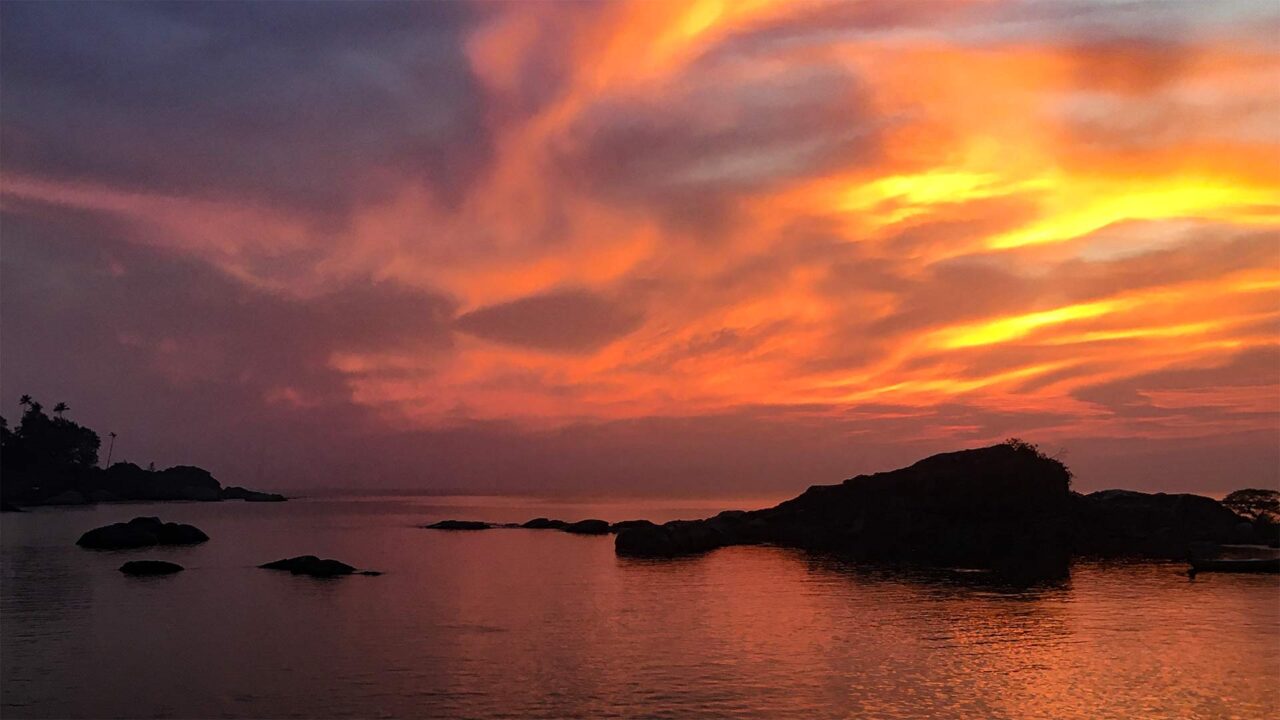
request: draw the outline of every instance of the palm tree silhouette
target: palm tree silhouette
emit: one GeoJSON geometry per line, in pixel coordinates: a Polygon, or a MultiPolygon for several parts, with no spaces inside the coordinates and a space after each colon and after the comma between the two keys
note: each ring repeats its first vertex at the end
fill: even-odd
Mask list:
{"type": "Polygon", "coordinates": [[[106,465],[107,468],[110,468],[111,464],[111,458],[113,453],[114,447],[114,443],[117,436],[116,432],[109,432],[110,441],[109,448],[106,465]]]}
{"type": "Polygon", "coordinates": [[[69,410],[69,406],[64,402],[59,402],[53,407],[53,411],[60,419],[65,411],[69,410]]]}
{"type": "Polygon", "coordinates": [[[32,397],[28,394],[24,394],[20,397],[19,404],[25,407],[32,405],[32,397]]]}

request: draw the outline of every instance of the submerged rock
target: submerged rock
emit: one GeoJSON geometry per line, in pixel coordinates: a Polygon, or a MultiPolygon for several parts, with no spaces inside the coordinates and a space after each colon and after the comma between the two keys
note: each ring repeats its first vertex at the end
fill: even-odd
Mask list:
{"type": "Polygon", "coordinates": [[[76,544],[82,547],[94,549],[128,549],[161,545],[185,545],[202,543],[210,539],[206,534],[194,526],[176,523],[165,523],[154,517],[138,517],[126,523],[116,523],[88,531],[79,538],[76,544]]]}
{"type": "Polygon", "coordinates": [[[141,576],[151,576],[172,574],[185,570],[182,566],[174,563],[156,560],[139,560],[126,562],[119,568],[120,572],[130,575],[141,576]]]}
{"type": "MultiPolygon", "coordinates": [[[[263,569],[288,571],[295,575],[299,574],[315,577],[332,577],[352,574],[357,572],[354,567],[333,559],[322,559],[315,556],[308,555],[279,560],[258,566],[263,569]]],[[[373,571],[367,571],[359,574],[372,575],[381,574],[373,571]]]]}
{"type": "Polygon", "coordinates": [[[452,520],[444,520],[429,525],[423,526],[428,529],[453,530],[483,530],[492,528],[494,525],[490,523],[478,521],[452,520]]]}

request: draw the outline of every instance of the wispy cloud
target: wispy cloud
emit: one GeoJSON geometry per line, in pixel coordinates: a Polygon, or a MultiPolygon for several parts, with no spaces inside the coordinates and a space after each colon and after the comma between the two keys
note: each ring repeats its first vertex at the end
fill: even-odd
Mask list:
{"type": "Polygon", "coordinates": [[[100,380],[73,362],[50,363],[38,329],[74,306],[93,307],[95,332],[67,342],[83,351],[120,353],[141,387],[187,390],[202,381],[245,389],[240,413],[347,412],[369,433],[573,433],[612,448],[670,437],[670,424],[702,417],[723,427],[798,428],[821,435],[822,467],[849,461],[859,441],[901,447],[964,445],[1018,432],[1098,452],[1080,461],[1105,470],[1113,438],[1241,450],[1274,480],[1280,380],[1268,360],[1280,352],[1280,50],[1280,12],[1261,3],[922,2],[695,2],[254,5],[6,4],[3,8],[3,83],[6,387],[100,380]],[[143,313],[138,299],[162,297],[176,315],[143,313]],[[39,285],[34,276],[67,277],[64,286],[39,285]]]}

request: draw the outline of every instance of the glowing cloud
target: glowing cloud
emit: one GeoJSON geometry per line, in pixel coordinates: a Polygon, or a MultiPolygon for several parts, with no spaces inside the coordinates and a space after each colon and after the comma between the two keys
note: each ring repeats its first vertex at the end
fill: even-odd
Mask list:
{"type": "MultiPolygon", "coordinates": [[[[3,202],[8,242],[50,237],[112,237],[175,262],[190,262],[294,309],[324,304],[371,285],[433,302],[358,305],[353,312],[381,312],[379,343],[312,342],[307,356],[281,355],[324,378],[323,391],[279,377],[254,392],[273,408],[309,408],[338,396],[370,423],[442,432],[480,422],[531,430],[653,419],[742,415],[900,440],[975,442],[1026,426],[1043,438],[1198,437],[1208,442],[1276,428],[1280,380],[1262,359],[1280,349],[1280,54],[1276,8],[1254,2],[1220,13],[1217,3],[1152,4],[1146,23],[1109,4],[990,2],[637,2],[414,4],[331,18],[351,33],[340,42],[309,24],[284,40],[232,33],[235,18],[183,16],[176,6],[155,11],[212,49],[253,41],[261,68],[186,48],[183,34],[149,42],[83,45],[96,23],[143,34],[133,6],[102,4],[79,27],[51,9],[5,7],[13,32],[66,33],[64,44],[6,44],[3,202]],[[227,102],[218,123],[188,109],[227,102]],[[431,322],[407,313],[427,306],[431,322]]],[[[236,358],[230,331],[215,319],[195,351],[172,332],[114,318],[146,362],[188,379],[179,358],[236,358]]],[[[346,325],[325,321],[307,326],[353,338],[370,317],[346,325]]],[[[113,254],[107,273],[125,278],[131,267],[113,254]]]]}

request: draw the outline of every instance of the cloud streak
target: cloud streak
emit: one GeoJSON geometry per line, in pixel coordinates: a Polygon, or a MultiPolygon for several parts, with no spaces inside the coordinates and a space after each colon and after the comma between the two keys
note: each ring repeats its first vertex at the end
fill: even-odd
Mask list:
{"type": "MultiPolygon", "coordinates": [[[[305,12],[289,5],[7,4],[3,9],[0,211],[5,239],[5,391],[79,386],[106,405],[142,406],[91,388],[102,373],[65,360],[40,328],[82,317],[73,348],[112,357],[138,392],[177,402],[187,392],[232,439],[237,418],[339,413],[367,437],[384,433],[395,482],[448,484],[403,470],[426,458],[460,478],[474,444],[501,437],[526,466],[537,442],[586,444],[540,483],[603,470],[589,452],[667,454],[650,465],[669,470],[697,453],[664,445],[689,422],[741,433],[817,472],[977,442],[1018,434],[1071,448],[1098,485],[1122,484],[1136,457],[1238,454],[1261,482],[1277,482],[1280,382],[1270,361],[1280,349],[1280,109],[1276,10],[1255,4],[1021,2],[782,3],[688,2],[328,5],[305,12]],[[234,388],[234,408],[213,402],[217,388],[234,388]],[[1132,440],[1128,456],[1108,443],[1132,440]],[[142,310],[163,296],[165,312],[142,310]]],[[[686,476],[720,490],[769,485],[726,457],[731,442],[710,432],[693,434],[708,460],[686,476]]],[[[1211,489],[1228,480],[1193,476],[1211,464],[1187,461],[1169,469],[1176,482],[1211,489]]],[[[348,467],[360,451],[331,440],[330,465],[348,467]]]]}

